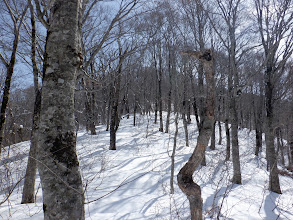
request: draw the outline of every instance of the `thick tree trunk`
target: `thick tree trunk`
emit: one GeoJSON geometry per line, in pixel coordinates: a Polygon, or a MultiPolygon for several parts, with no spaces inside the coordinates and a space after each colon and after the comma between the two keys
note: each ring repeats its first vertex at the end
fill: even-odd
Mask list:
{"type": "Polygon", "coordinates": [[[232,119],[231,126],[232,144],[232,155],[233,171],[233,175],[232,182],[236,184],[241,184],[241,179],[240,162],[239,153],[238,134],[238,120],[236,106],[236,101],[234,96],[233,98],[232,96],[230,105],[231,103],[232,119]]]}
{"type": "Polygon", "coordinates": [[[47,51],[47,66],[43,81],[41,104],[41,109],[39,131],[38,168],[41,179],[43,195],[43,208],[45,220],[57,219],[61,220],[78,219],[85,219],[84,212],[84,195],[78,159],[76,153],[75,117],[74,114],[74,96],[76,76],[77,70],[82,66],[81,43],[81,0],[55,0],[50,10],[50,20],[48,34],[47,51]]]}
{"type": "Polygon", "coordinates": [[[215,97],[214,69],[213,59],[212,54],[210,50],[207,50],[203,52],[183,52],[183,54],[187,54],[192,56],[203,61],[205,70],[205,74],[207,86],[207,96],[206,101],[204,118],[202,120],[202,126],[199,132],[196,148],[186,164],[181,168],[177,177],[179,187],[187,197],[189,201],[190,205],[191,220],[197,220],[202,219],[202,204],[201,191],[200,186],[195,183],[192,178],[193,173],[200,164],[203,158],[205,150],[209,142],[211,136],[214,119],[215,97]]]}
{"type": "MultiPolygon", "coordinates": [[[[269,178],[269,190],[273,192],[281,194],[281,192],[278,173],[277,163],[277,159],[275,151],[274,140],[273,116],[273,89],[272,78],[271,80],[273,68],[269,66],[268,65],[265,75],[265,92],[266,110],[266,114],[267,128],[265,133],[266,149],[267,147],[266,153],[267,151],[267,161],[270,173],[269,178]]],[[[273,62],[268,62],[271,63],[273,62]]]]}

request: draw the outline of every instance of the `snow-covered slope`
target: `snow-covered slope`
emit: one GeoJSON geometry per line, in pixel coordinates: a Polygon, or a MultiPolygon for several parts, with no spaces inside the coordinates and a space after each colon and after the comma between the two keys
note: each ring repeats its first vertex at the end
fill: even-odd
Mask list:
{"type": "MultiPolygon", "coordinates": [[[[173,144],[174,129],[175,129],[173,116],[169,134],[158,132],[158,125],[154,124],[154,116],[138,116],[136,127],[132,125],[134,119],[122,119],[117,136],[117,151],[109,151],[109,133],[105,131],[105,126],[97,126],[97,136],[91,136],[83,130],[79,132],[77,148],[81,166],[82,175],[86,189],[85,198],[86,219],[98,220],[149,219],[189,219],[189,203],[178,187],[175,178],[174,182],[175,194],[170,195],[170,169],[171,161],[170,157],[173,144]]],[[[225,156],[225,140],[224,131],[222,145],[216,145],[216,150],[212,151],[207,148],[207,166],[199,168],[194,175],[194,180],[201,185],[203,202],[204,215],[206,219],[231,219],[293,219],[293,178],[279,175],[283,194],[279,195],[268,191],[268,174],[263,152],[261,158],[255,158],[254,153],[254,133],[245,129],[239,131],[242,175],[242,185],[233,185],[229,180],[232,176],[232,162],[224,162],[225,156]]],[[[1,166],[0,204],[8,194],[7,182],[13,187],[25,172],[29,142],[24,142],[19,144],[11,146],[8,159],[8,148],[3,152],[1,166]]],[[[37,190],[37,203],[26,205],[20,204],[23,181],[18,184],[7,201],[0,206],[0,219],[13,219],[17,220],[24,219],[43,219],[42,206],[42,194],[39,177],[37,177],[36,186],[37,190]]],[[[197,132],[195,124],[189,125],[190,147],[185,147],[184,130],[180,121],[175,162],[175,173],[177,174],[179,170],[188,159],[196,143],[197,132]]]]}

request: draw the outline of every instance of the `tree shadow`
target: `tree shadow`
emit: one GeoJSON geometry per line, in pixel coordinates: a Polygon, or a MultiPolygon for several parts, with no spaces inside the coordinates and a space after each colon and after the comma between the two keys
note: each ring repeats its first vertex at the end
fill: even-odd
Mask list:
{"type": "Polygon", "coordinates": [[[264,203],[264,209],[266,216],[265,220],[266,219],[268,219],[275,220],[279,218],[279,215],[274,212],[277,206],[276,202],[279,196],[279,194],[272,192],[270,192],[266,197],[264,203]]]}

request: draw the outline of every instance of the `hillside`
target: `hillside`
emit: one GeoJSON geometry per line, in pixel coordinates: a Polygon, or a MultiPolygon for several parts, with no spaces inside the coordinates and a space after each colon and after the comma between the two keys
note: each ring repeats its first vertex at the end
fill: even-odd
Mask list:
{"type": "MultiPolygon", "coordinates": [[[[189,205],[187,200],[176,184],[176,177],[174,182],[175,194],[170,195],[170,169],[171,161],[170,157],[173,145],[174,127],[174,116],[172,115],[171,125],[169,134],[158,132],[158,125],[154,124],[153,116],[137,116],[137,126],[132,126],[133,118],[122,120],[117,135],[117,151],[109,151],[109,133],[105,131],[105,126],[97,126],[97,135],[93,136],[87,134],[85,130],[81,130],[78,134],[78,141],[77,146],[83,179],[86,190],[85,196],[86,200],[86,219],[120,220],[127,219],[189,219],[189,205]]],[[[224,131],[222,145],[216,145],[216,150],[212,151],[208,149],[206,154],[207,166],[199,168],[194,174],[194,180],[201,185],[204,208],[204,215],[206,219],[248,219],[252,220],[263,219],[293,219],[293,178],[280,175],[280,183],[283,194],[280,195],[267,191],[269,174],[266,170],[265,150],[264,148],[260,159],[254,156],[255,141],[253,131],[244,129],[239,131],[239,139],[242,175],[242,185],[232,185],[229,180],[232,176],[232,162],[224,162],[225,156],[225,137],[224,131]]],[[[23,142],[6,148],[3,152],[0,171],[1,178],[0,195],[0,203],[5,199],[9,191],[8,185],[13,187],[24,175],[30,142],[23,142]]],[[[20,205],[23,180],[17,185],[7,201],[0,206],[0,219],[12,219],[16,220],[25,219],[43,219],[42,206],[42,195],[39,176],[37,176],[36,186],[37,190],[37,200],[36,204],[20,205]]],[[[184,132],[182,123],[180,121],[175,162],[175,175],[188,159],[196,143],[197,132],[195,123],[189,125],[190,147],[185,147],[184,132]]],[[[216,133],[216,143],[218,143],[218,133],[216,133]]]]}

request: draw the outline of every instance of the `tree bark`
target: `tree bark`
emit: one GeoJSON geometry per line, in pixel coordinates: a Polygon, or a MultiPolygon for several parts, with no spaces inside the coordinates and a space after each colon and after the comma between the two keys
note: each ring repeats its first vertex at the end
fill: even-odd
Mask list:
{"type": "Polygon", "coordinates": [[[215,134],[216,120],[213,125],[212,133],[211,138],[211,144],[210,148],[211,150],[215,150],[215,141],[216,143],[215,138],[215,134]]]}
{"type": "Polygon", "coordinates": [[[205,73],[207,88],[207,95],[205,108],[205,112],[201,129],[200,129],[196,147],[192,155],[189,159],[187,163],[182,167],[177,176],[178,184],[183,193],[186,195],[189,201],[190,205],[191,220],[195,220],[202,219],[202,205],[201,190],[199,185],[194,182],[192,176],[197,167],[199,166],[204,155],[205,150],[209,142],[211,136],[214,119],[215,97],[214,67],[213,56],[211,50],[207,50],[203,52],[183,52],[182,54],[190,55],[198,59],[202,60],[204,65],[205,73]]]}
{"type": "Polygon", "coordinates": [[[121,78],[122,70],[122,64],[124,60],[127,49],[122,53],[122,49],[118,38],[119,50],[119,61],[117,73],[115,74],[114,75],[112,90],[112,99],[111,97],[112,102],[111,111],[110,130],[110,145],[109,150],[116,150],[116,133],[118,129],[120,122],[119,114],[118,109],[119,105],[120,91],[121,78]]]}
{"type": "Polygon", "coordinates": [[[225,161],[231,160],[230,159],[230,151],[231,147],[230,134],[229,123],[227,118],[225,121],[225,125],[226,141],[226,156],[225,161]]]}
{"type": "Polygon", "coordinates": [[[162,70],[163,72],[162,67],[162,59],[161,48],[159,45],[159,62],[158,79],[158,93],[159,109],[160,126],[159,131],[162,132],[163,132],[163,118],[162,113],[163,109],[162,96],[162,70]]]}
{"type": "MultiPolygon", "coordinates": [[[[165,127],[165,133],[168,133],[169,131],[170,118],[172,103],[172,98],[173,80],[173,76],[172,78],[173,72],[173,68],[175,68],[170,66],[172,66],[171,61],[171,56],[174,56],[174,54],[171,55],[171,48],[169,45],[169,53],[168,66],[169,78],[169,82],[170,86],[168,94],[168,104],[167,117],[165,127]]],[[[174,66],[174,63],[173,64],[174,66]]]]}
{"type": "Polygon", "coordinates": [[[65,220],[74,219],[85,219],[84,212],[84,195],[78,159],[76,153],[75,117],[74,114],[74,98],[76,75],[77,71],[82,65],[81,44],[81,0],[55,0],[50,9],[50,13],[47,48],[47,66],[43,81],[41,104],[41,109],[39,131],[38,168],[42,184],[44,220],[59,219],[65,220]]]}
{"type": "Polygon", "coordinates": [[[222,130],[221,123],[222,122],[218,121],[219,133],[219,139],[218,144],[221,145],[222,145],[222,130]]]}
{"type": "MultiPolygon", "coordinates": [[[[38,136],[37,132],[38,132],[40,113],[41,107],[41,90],[40,92],[38,77],[39,77],[36,58],[36,30],[34,13],[34,9],[30,0],[29,3],[31,17],[32,33],[31,60],[32,58],[33,70],[34,81],[35,99],[33,117],[32,123],[31,144],[26,171],[21,204],[30,203],[35,203],[35,182],[37,167],[37,160],[36,162],[38,143],[38,136]]],[[[44,67],[46,62],[46,56],[44,59],[44,67]]]]}
{"type": "MultiPolygon", "coordinates": [[[[265,77],[265,94],[266,110],[266,114],[267,128],[265,134],[265,138],[267,151],[267,161],[270,173],[269,178],[269,190],[273,192],[281,194],[281,192],[278,174],[277,161],[275,150],[274,141],[273,115],[273,92],[272,75],[273,67],[272,67],[268,65],[266,70],[265,77]]],[[[271,63],[273,62],[268,62],[271,63]]]]}
{"type": "Polygon", "coordinates": [[[174,194],[174,177],[175,161],[175,156],[177,144],[178,128],[178,113],[177,111],[175,118],[175,130],[173,146],[171,157],[171,169],[170,186],[170,193],[173,194],[174,194]]]}

